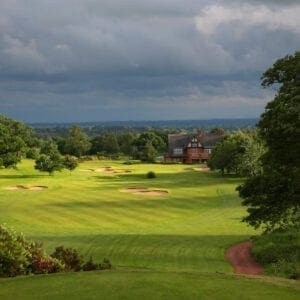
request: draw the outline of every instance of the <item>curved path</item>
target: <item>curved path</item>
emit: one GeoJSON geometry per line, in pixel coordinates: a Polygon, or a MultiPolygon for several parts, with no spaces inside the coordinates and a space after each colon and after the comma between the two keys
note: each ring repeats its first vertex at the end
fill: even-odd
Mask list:
{"type": "Polygon", "coordinates": [[[228,260],[234,269],[234,272],[238,274],[259,275],[263,274],[263,267],[258,263],[251,257],[250,252],[252,245],[252,241],[248,241],[241,243],[237,244],[230,247],[226,250],[226,256],[228,260]]]}

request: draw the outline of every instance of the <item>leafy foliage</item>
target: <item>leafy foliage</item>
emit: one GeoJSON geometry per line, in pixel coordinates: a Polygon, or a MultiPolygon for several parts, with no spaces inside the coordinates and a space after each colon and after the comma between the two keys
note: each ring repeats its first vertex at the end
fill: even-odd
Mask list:
{"type": "Polygon", "coordinates": [[[61,171],[64,167],[63,163],[63,159],[58,150],[57,146],[53,141],[49,139],[49,140],[45,141],[40,150],[41,155],[39,155],[35,161],[35,169],[49,173],[49,175],[53,173],[55,171],[61,171]]]}
{"type": "Polygon", "coordinates": [[[13,230],[11,230],[0,224],[0,277],[11,277],[19,275],[24,275],[32,273],[38,274],[45,273],[52,273],[60,271],[65,267],[58,261],[52,258],[45,253],[41,248],[41,244],[26,240],[22,234],[18,234],[13,230]]]}
{"type": "Polygon", "coordinates": [[[147,174],[147,178],[150,179],[156,178],[156,176],[155,172],[151,171],[150,170],[147,174]]]}
{"type": "Polygon", "coordinates": [[[115,135],[111,133],[106,133],[104,136],[103,145],[103,149],[105,153],[110,155],[113,154],[117,154],[120,150],[120,149],[116,135],[115,135]]]}
{"type": "Polygon", "coordinates": [[[68,136],[66,140],[65,141],[64,148],[64,152],[67,154],[72,155],[78,157],[80,157],[88,152],[91,147],[91,143],[89,142],[88,138],[84,133],[80,127],[73,125],[69,130],[68,136]]]}
{"type": "Polygon", "coordinates": [[[140,159],[144,162],[148,162],[152,163],[156,161],[155,160],[157,153],[151,141],[148,141],[143,149],[140,154],[140,159]]]}
{"type": "Polygon", "coordinates": [[[76,271],[80,271],[82,268],[84,261],[82,256],[78,253],[76,249],[70,248],[66,248],[66,250],[63,246],[55,247],[55,251],[51,254],[52,257],[57,259],[64,263],[66,270],[71,271],[71,270],[76,271]]]}
{"type": "Polygon", "coordinates": [[[256,132],[248,131],[243,132],[239,131],[228,135],[218,143],[212,153],[212,155],[208,162],[208,166],[213,170],[220,170],[223,175],[226,171],[227,173],[234,172],[239,175],[244,176],[258,174],[261,172],[261,164],[260,159],[265,150],[264,146],[260,140],[257,136],[256,132]]]}
{"type": "Polygon", "coordinates": [[[26,127],[24,124],[9,118],[0,115],[0,166],[4,166],[5,168],[14,167],[21,161],[22,155],[26,152],[29,143],[32,136],[32,132],[30,128],[26,127]]]}
{"type": "Polygon", "coordinates": [[[295,55],[290,55],[276,61],[273,66],[264,73],[262,77],[262,85],[265,87],[272,85],[280,86],[274,100],[268,103],[264,112],[258,125],[259,134],[267,146],[267,152],[261,157],[263,173],[249,177],[243,185],[239,187],[240,196],[244,198],[243,205],[248,206],[249,215],[244,218],[244,221],[257,228],[261,226],[267,231],[271,231],[277,228],[300,227],[300,214],[299,210],[300,206],[300,128],[300,52],[296,52],[295,55]]]}
{"type": "Polygon", "coordinates": [[[70,172],[75,169],[78,165],[78,159],[75,157],[70,155],[66,155],[64,158],[64,159],[63,163],[65,168],[69,170],[70,172]]]}
{"type": "Polygon", "coordinates": [[[290,230],[286,232],[277,232],[266,234],[261,235],[254,238],[253,244],[252,253],[256,260],[263,264],[266,270],[267,274],[278,276],[282,276],[293,279],[300,279],[300,233],[296,230],[290,230]]]}

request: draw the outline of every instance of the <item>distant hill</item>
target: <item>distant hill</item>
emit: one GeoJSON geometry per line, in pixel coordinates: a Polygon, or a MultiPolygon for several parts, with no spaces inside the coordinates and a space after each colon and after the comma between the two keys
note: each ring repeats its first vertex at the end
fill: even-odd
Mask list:
{"type": "Polygon", "coordinates": [[[208,131],[213,128],[220,127],[228,131],[249,128],[254,128],[258,121],[258,118],[251,118],[247,119],[218,119],[196,120],[170,120],[148,121],[117,121],[95,122],[52,123],[36,123],[30,124],[35,130],[38,136],[42,137],[51,136],[66,136],[70,126],[75,124],[83,128],[84,132],[90,136],[101,135],[106,132],[113,132],[116,134],[122,134],[129,131],[137,133],[152,129],[163,129],[176,132],[177,131],[183,130],[191,132],[199,129],[208,131]]]}
{"type": "Polygon", "coordinates": [[[143,121],[107,121],[103,122],[99,121],[91,122],[83,122],[61,123],[34,123],[30,124],[33,128],[62,127],[68,127],[74,124],[76,124],[82,127],[99,126],[111,127],[112,126],[138,127],[143,127],[166,128],[185,128],[194,127],[209,128],[214,127],[233,128],[237,128],[254,127],[257,122],[258,122],[258,118],[248,118],[246,119],[217,119],[195,120],[163,120],[153,121],[149,120],[143,121]]]}

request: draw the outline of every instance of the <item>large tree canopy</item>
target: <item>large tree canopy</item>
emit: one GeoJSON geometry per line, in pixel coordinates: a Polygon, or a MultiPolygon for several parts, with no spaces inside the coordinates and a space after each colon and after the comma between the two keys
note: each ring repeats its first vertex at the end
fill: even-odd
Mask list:
{"type": "Polygon", "coordinates": [[[69,130],[69,133],[67,138],[65,142],[65,146],[64,152],[67,154],[74,155],[72,156],[80,157],[88,152],[91,147],[91,143],[89,142],[88,138],[84,133],[80,127],[76,126],[72,126],[69,130]]]}
{"type": "Polygon", "coordinates": [[[0,116],[0,166],[4,166],[6,168],[11,167],[15,167],[18,162],[20,162],[22,157],[31,141],[32,133],[31,129],[27,127],[22,123],[6,117],[1,115],[0,116]]]}
{"type": "Polygon", "coordinates": [[[244,199],[242,203],[248,207],[249,215],[243,219],[256,228],[261,226],[268,230],[272,230],[289,226],[299,226],[300,222],[299,210],[300,204],[300,196],[299,192],[300,186],[300,81],[300,52],[297,52],[293,55],[289,55],[276,61],[273,66],[264,73],[262,77],[262,86],[267,87],[272,85],[279,89],[278,90],[274,100],[268,103],[264,112],[258,125],[259,134],[266,144],[268,149],[262,158],[262,164],[263,170],[262,174],[249,177],[243,185],[239,187],[240,194],[244,199]]]}

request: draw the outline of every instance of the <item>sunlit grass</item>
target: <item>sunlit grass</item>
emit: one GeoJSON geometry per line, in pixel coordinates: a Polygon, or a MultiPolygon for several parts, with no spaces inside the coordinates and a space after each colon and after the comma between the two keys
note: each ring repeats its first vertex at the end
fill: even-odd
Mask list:
{"type": "Polygon", "coordinates": [[[225,258],[224,251],[229,245],[249,238],[254,232],[240,221],[245,212],[235,190],[241,179],[231,176],[223,177],[216,173],[199,172],[185,165],[138,164],[125,165],[120,161],[94,161],[83,163],[70,175],[68,171],[49,176],[34,170],[32,161],[27,160],[22,163],[17,170],[1,170],[0,195],[1,223],[5,223],[35,240],[42,241],[47,250],[51,252],[55,246],[60,245],[76,247],[86,255],[98,258],[109,257],[115,265],[122,266],[210,271],[230,272],[231,268],[225,258]],[[167,190],[170,194],[156,197],[123,193],[119,190],[131,186],[137,186],[167,190]],[[26,190],[8,191],[5,187],[18,184],[27,185],[47,185],[48,189],[41,191],[30,191],[26,190]],[[102,166],[110,166],[116,169],[130,169],[131,173],[110,174],[85,170],[100,168],[102,166]],[[146,173],[151,170],[156,172],[158,178],[146,179],[146,173]]]}

